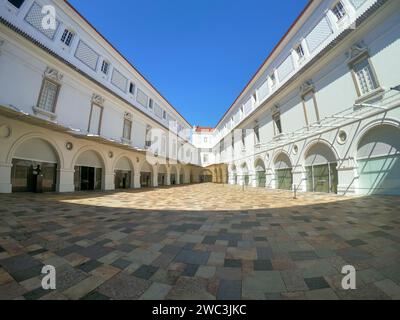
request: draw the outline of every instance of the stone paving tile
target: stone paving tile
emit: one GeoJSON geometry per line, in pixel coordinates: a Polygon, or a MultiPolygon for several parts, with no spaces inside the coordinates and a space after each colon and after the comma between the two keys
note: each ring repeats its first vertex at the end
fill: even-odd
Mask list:
{"type": "Polygon", "coordinates": [[[239,280],[221,280],[219,286],[217,295],[217,299],[220,300],[240,300],[241,298],[241,281],[239,280]]]}
{"type": "Polygon", "coordinates": [[[106,282],[99,287],[98,292],[115,300],[126,300],[137,299],[151,286],[151,282],[149,281],[130,276],[129,274],[121,273],[106,282]]]}
{"type": "Polygon", "coordinates": [[[248,188],[243,191],[237,187],[206,184],[155,189],[102,193],[55,194],[22,194],[0,195],[0,268],[0,299],[91,299],[212,299],[399,299],[400,273],[400,217],[398,213],[400,197],[343,197],[332,195],[300,193],[295,201],[290,192],[248,188]],[[48,264],[55,266],[57,273],[57,291],[44,293],[41,287],[41,267],[48,264]],[[351,263],[357,270],[357,290],[345,290],[341,289],[342,267],[351,263]]]}

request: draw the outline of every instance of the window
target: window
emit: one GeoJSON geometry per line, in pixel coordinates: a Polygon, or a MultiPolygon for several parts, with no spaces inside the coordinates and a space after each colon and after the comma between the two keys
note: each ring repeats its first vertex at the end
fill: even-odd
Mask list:
{"type": "Polygon", "coordinates": [[[146,128],[145,145],[147,148],[151,147],[152,142],[151,141],[152,139],[151,134],[151,130],[152,130],[151,126],[148,125],[146,128]]]}
{"type": "Polygon", "coordinates": [[[103,107],[100,106],[94,103],[93,102],[90,115],[90,119],[89,123],[88,132],[95,135],[99,135],[100,133],[101,119],[102,117],[103,107]]]}
{"type": "Polygon", "coordinates": [[[101,72],[106,75],[107,75],[109,71],[110,63],[105,60],[103,60],[101,68],[101,72]]]}
{"type": "Polygon", "coordinates": [[[358,87],[358,91],[360,96],[364,95],[372,91],[378,87],[378,84],[374,73],[368,58],[366,57],[360,61],[353,64],[353,70],[358,87]]]}
{"type": "Polygon", "coordinates": [[[259,144],[260,142],[259,127],[260,126],[256,126],[255,128],[254,126],[255,143],[255,144],[259,144]]]}
{"type": "Polygon", "coordinates": [[[241,137],[242,141],[242,145],[244,149],[246,146],[245,142],[246,134],[246,130],[244,129],[242,129],[242,135],[241,137]]]}
{"type": "Polygon", "coordinates": [[[301,44],[297,46],[295,50],[298,56],[299,60],[303,58],[305,55],[304,50],[302,45],[301,44]]]}
{"type": "Polygon", "coordinates": [[[338,20],[340,20],[346,15],[346,11],[342,2],[340,0],[332,9],[332,11],[338,20]]]}
{"type": "Polygon", "coordinates": [[[208,163],[208,154],[204,154],[203,157],[203,161],[204,163],[208,163]]]}
{"type": "Polygon", "coordinates": [[[207,143],[208,142],[208,138],[206,137],[204,137],[204,143],[207,143]]]}
{"type": "Polygon", "coordinates": [[[222,153],[223,152],[225,147],[224,146],[224,139],[222,139],[220,143],[220,153],[222,153]]]}
{"type": "Polygon", "coordinates": [[[61,37],[61,42],[65,44],[65,45],[69,47],[71,45],[74,35],[70,30],[66,29],[65,29],[61,37]]]}
{"type": "Polygon", "coordinates": [[[163,119],[166,119],[167,117],[167,113],[164,109],[163,111],[163,119]]]}
{"type": "Polygon", "coordinates": [[[8,0],[9,4],[10,3],[18,9],[21,7],[25,0],[8,0]]]}
{"type": "Polygon", "coordinates": [[[54,114],[57,101],[60,85],[50,80],[45,78],[43,82],[38,102],[37,107],[44,110],[50,112],[54,114]]]}
{"type": "Polygon", "coordinates": [[[281,134],[283,132],[282,129],[280,116],[280,112],[278,112],[273,115],[273,119],[275,126],[275,135],[281,134]]]}
{"type": "Polygon", "coordinates": [[[234,135],[232,132],[231,140],[231,144],[233,151],[235,147],[234,146],[234,135]]]}
{"type": "Polygon", "coordinates": [[[134,95],[135,89],[135,84],[131,82],[129,86],[129,93],[133,95],[134,95]]]}
{"type": "Polygon", "coordinates": [[[152,110],[153,110],[153,101],[150,97],[149,102],[149,109],[152,110]]]}
{"type": "Polygon", "coordinates": [[[126,118],[124,119],[123,134],[123,139],[127,140],[131,140],[132,121],[131,119],[126,118]]]}
{"type": "Polygon", "coordinates": [[[275,73],[272,73],[270,77],[272,85],[273,88],[276,84],[276,78],[275,73]]]}

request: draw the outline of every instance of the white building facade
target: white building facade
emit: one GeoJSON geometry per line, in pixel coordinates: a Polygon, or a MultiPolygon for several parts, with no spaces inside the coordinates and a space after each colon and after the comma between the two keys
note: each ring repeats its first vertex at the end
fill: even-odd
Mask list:
{"type": "Polygon", "coordinates": [[[196,150],[190,142],[191,126],[149,82],[77,12],[66,1],[28,0],[0,0],[0,193],[35,191],[39,175],[41,191],[67,192],[93,190],[111,190],[125,188],[153,187],[194,182],[200,181],[201,170],[198,166],[196,150]]]}
{"type": "Polygon", "coordinates": [[[345,194],[400,194],[400,2],[395,0],[315,0],[310,2],[219,122],[215,128],[192,127],[148,81],[67,2],[59,0],[0,0],[0,193],[35,191],[39,171],[42,191],[68,192],[92,190],[108,190],[211,181],[264,188],[345,194]]]}
{"type": "Polygon", "coordinates": [[[400,2],[388,0],[316,0],[309,3],[303,12],[219,122],[214,131],[214,140],[215,165],[227,164],[229,183],[276,189],[345,194],[400,194],[400,92],[400,2]]]}

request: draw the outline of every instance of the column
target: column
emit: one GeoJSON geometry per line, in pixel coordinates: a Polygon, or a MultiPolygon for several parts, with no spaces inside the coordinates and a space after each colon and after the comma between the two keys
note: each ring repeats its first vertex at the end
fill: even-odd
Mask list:
{"type": "Polygon", "coordinates": [[[271,168],[267,168],[265,173],[266,175],[266,188],[269,189],[275,189],[275,174],[271,168]]]}
{"type": "Polygon", "coordinates": [[[133,188],[138,189],[142,188],[141,187],[140,180],[140,176],[141,178],[140,172],[136,172],[136,170],[133,176],[133,188]]]}
{"type": "Polygon", "coordinates": [[[115,173],[113,172],[106,172],[104,176],[104,191],[116,190],[115,189],[115,173]]]}
{"type": "Polygon", "coordinates": [[[169,186],[171,185],[171,169],[169,168],[167,168],[166,179],[166,185],[169,186]]]}
{"type": "Polygon", "coordinates": [[[152,186],[155,188],[159,187],[158,186],[158,168],[154,167],[153,166],[152,182],[152,186]]]}
{"type": "Polygon", "coordinates": [[[11,174],[12,164],[0,163],[0,193],[11,193],[12,191],[11,174]]]}
{"type": "Polygon", "coordinates": [[[57,175],[57,179],[58,183],[57,191],[61,193],[74,192],[75,190],[74,180],[74,176],[75,170],[73,169],[58,169],[57,175]]]}
{"type": "Polygon", "coordinates": [[[292,167],[293,183],[296,187],[296,190],[299,191],[306,192],[307,190],[307,173],[305,169],[300,165],[299,165],[292,167]]]}
{"type": "Polygon", "coordinates": [[[353,158],[343,160],[339,165],[337,169],[338,173],[338,194],[343,195],[352,195],[357,193],[359,182],[358,168],[353,158]]]}

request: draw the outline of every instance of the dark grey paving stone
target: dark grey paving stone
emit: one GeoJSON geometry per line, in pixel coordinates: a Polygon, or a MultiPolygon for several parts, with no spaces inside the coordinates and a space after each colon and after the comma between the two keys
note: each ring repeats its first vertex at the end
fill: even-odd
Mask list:
{"type": "Polygon", "coordinates": [[[182,247],[171,245],[166,245],[159,251],[166,254],[168,254],[175,255],[179,253],[182,249],[182,247]]]}
{"type": "Polygon", "coordinates": [[[182,276],[193,277],[194,277],[199,267],[199,265],[189,264],[188,263],[185,269],[182,274],[182,276]]]}
{"type": "Polygon", "coordinates": [[[159,268],[154,266],[148,265],[142,265],[134,272],[133,273],[134,276],[139,278],[147,280],[153,276],[158,270],[159,268]]]}
{"type": "Polygon", "coordinates": [[[258,247],[256,248],[257,252],[257,259],[263,260],[272,259],[273,255],[272,249],[269,247],[258,247]]]}
{"type": "Polygon", "coordinates": [[[254,237],[254,241],[262,242],[263,241],[267,241],[267,238],[265,237],[254,237]]]}
{"type": "Polygon", "coordinates": [[[103,264],[96,260],[90,260],[78,266],[79,269],[87,273],[88,273],[93,270],[97,268],[103,264]]]}
{"type": "Polygon", "coordinates": [[[69,246],[59,250],[54,253],[62,257],[68,255],[72,253],[77,253],[81,252],[84,248],[78,245],[74,244],[74,245],[69,246]]]}
{"type": "Polygon", "coordinates": [[[326,280],[322,277],[315,277],[313,278],[305,278],[304,280],[306,284],[310,290],[315,290],[319,289],[330,288],[330,287],[326,280]]]}
{"type": "Polygon", "coordinates": [[[310,260],[319,259],[318,255],[313,251],[294,251],[289,253],[292,260],[297,261],[310,260]]]}
{"type": "Polygon", "coordinates": [[[352,239],[354,240],[349,240],[345,242],[348,243],[350,245],[356,247],[354,246],[358,246],[368,244],[364,241],[359,239],[352,239]]]}
{"type": "Polygon", "coordinates": [[[215,244],[215,243],[217,240],[217,236],[205,236],[202,242],[203,244],[207,244],[211,245],[215,244]]]}
{"type": "Polygon", "coordinates": [[[56,283],[57,291],[60,292],[64,291],[74,285],[87,278],[88,276],[86,273],[76,268],[74,268],[69,265],[64,265],[62,266],[57,268],[56,271],[56,283]]]}
{"type": "Polygon", "coordinates": [[[27,300],[37,300],[39,299],[50,292],[50,291],[42,289],[41,287],[34,290],[24,294],[23,297],[27,300]]]}
{"type": "Polygon", "coordinates": [[[16,256],[0,260],[0,264],[4,269],[10,273],[14,273],[20,271],[32,268],[41,265],[41,263],[33,258],[29,255],[24,254],[22,255],[16,256]]]}
{"type": "Polygon", "coordinates": [[[221,280],[218,288],[217,295],[217,299],[220,300],[240,300],[241,298],[242,284],[241,280],[221,280]]]}
{"type": "Polygon", "coordinates": [[[130,244],[124,243],[119,245],[114,249],[127,253],[128,253],[136,249],[138,247],[130,244]]]}
{"type": "Polygon", "coordinates": [[[36,266],[35,266],[28,269],[20,270],[13,272],[10,273],[13,278],[18,282],[20,282],[42,275],[42,273],[41,273],[43,265],[41,264],[36,266]]]}
{"type": "Polygon", "coordinates": [[[80,253],[80,254],[95,260],[97,260],[106,255],[110,253],[113,250],[110,248],[108,248],[101,246],[95,244],[95,245],[90,246],[82,249],[77,252],[80,253]]]}
{"type": "Polygon", "coordinates": [[[150,286],[152,282],[147,280],[137,278],[122,272],[116,276],[112,278],[99,287],[97,291],[101,294],[111,298],[115,300],[135,300],[139,298],[150,286]]]}
{"type": "Polygon", "coordinates": [[[229,268],[240,268],[242,267],[242,263],[241,260],[233,259],[225,259],[224,263],[224,267],[229,268]]]}
{"type": "Polygon", "coordinates": [[[100,293],[96,291],[92,292],[80,299],[83,300],[94,300],[92,301],[99,300],[110,300],[110,298],[105,295],[100,293]]]}
{"type": "Polygon", "coordinates": [[[202,265],[206,265],[210,254],[209,252],[198,251],[182,249],[175,258],[175,262],[180,262],[188,264],[202,265]]]}
{"type": "Polygon", "coordinates": [[[118,268],[122,270],[128,267],[132,262],[121,258],[119,259],[118,259],[111,264],[113,266],[118,268]]]}
{"type": "Polygon", "coordinates": [[[364,250],[354,247],[350,247],[352,248],[347,248],[338,250],[336,251],[338,255],[345,259],[346,261],[350,262],[355,261],[364,260],[368,259],[372,257],[369,253],[364,250]]]}
{"type": "Polygon", "coordinates": [[[270,260],[255,260],[254,262],[253,260],[253,265],[254,271],[272,271],[273,269],[273,268],[272,264],[270,260]]]}
{"type": "Polygon", "coordinates": [[[42,249],[38,249],[33,251],[31,251],[28,253],[30,256],[34,256],[48,251],[47,249],[43,248],[42,249]]]}

